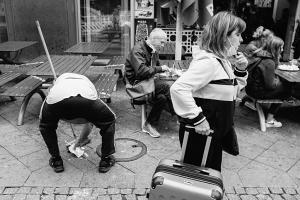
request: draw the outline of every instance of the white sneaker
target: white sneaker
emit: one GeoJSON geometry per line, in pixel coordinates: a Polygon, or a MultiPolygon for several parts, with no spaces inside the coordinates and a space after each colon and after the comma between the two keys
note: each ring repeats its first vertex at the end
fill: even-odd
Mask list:
{"type": "Polygon", "coordinates": [[[282,127],[282,123],[277,121],[274,119],[270,121],[266,121],[266,127],[268,128],[273,127],[277,128],[282,127]]]}
{"type": "Polygon", "coordinates": [[[142,130],[144,133],[148,133],[151,137],[156,138],[160,137],[160,133],[153,127],[149,124],[147,123],[146,123],[143,128],[142,130]]]}

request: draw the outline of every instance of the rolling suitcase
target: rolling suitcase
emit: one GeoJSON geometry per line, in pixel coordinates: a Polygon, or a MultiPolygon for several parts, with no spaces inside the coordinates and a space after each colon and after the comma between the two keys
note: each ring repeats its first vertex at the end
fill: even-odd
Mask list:
{"type": "MultiPolygon", "coordinates": [[[[189,133],[186,129],[184,136],[182,147],[181,161],[166,159],[161,160],[156,169],[154,174],[152,178],[151,186],[149,196],[149,200],[173,199],[180,200],[222,200],[224,192],[222,175],[219,171],[204,167],[199,167],[194,165],[182,163],[184,156],[186,147],[189,133]]],[[[202,160],[201,166],[205,166],[210,145],[211,141],[211,135],[209,135],[207,139],[202,160]]]]}

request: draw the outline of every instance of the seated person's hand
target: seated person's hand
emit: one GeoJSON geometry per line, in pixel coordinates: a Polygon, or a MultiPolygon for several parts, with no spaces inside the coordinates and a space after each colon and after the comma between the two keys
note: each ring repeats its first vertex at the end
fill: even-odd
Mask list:
{"type": "Polygon", "coordinates": [[[234,64],[237,69],[240,70],[246,70],[247,64],[248,66],[248,61],[246,57],[245,57],[243,53],[239,52],[238,53],[235,57],[235,59],[236,59],[234,64]]]}
{"type": "Polygon", "coordinates": [[[162,66],[162,71],[165,72],[166,71],[170,72],[172,70],[166,65],[162,65],[161,68],[162,66]]]}

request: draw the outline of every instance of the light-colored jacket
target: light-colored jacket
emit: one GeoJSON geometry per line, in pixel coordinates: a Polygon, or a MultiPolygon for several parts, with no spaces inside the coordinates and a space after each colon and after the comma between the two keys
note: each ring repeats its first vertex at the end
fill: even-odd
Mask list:
{"type": "Polygon", "coordinates": [[[212,53],[202,50],[197,46],[192,46],[193,58],[188,70],[179,78],[175,82],[170,89],[172,101],[176,114],[185,119],[190,119],[192,124],[196,125],[205,119],[205,117],[202,112],[202,108],[197,105],[194,98],[208,99],[224,101],[234,101],[236,98],[238,93],[246,84],[247,72],[240,72],[233,69],[229,61],[218,57],[212,53]]]}

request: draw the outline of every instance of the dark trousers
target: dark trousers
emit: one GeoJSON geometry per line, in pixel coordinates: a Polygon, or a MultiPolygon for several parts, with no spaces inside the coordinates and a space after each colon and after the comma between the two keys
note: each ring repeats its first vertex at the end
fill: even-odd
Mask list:
{"type": "MultiPolygon", "coordinates": [[[[205,117],[214,133],[212,134],[212,138],[205,167],[208,167],[216,170],[221,171],[222,155],[223,146],[228,147],[234,143],[226,144],[226,139],[232,130],[233,126],[233,118],[235,101],[223,101],[206,99],[194,98],[197,105],[201,105],[202,110],[205,117]]],[[[208,137],[197,133],[192,129],[190,132],[187,145],[184,159],[184,163],[191,164],[198,166],[201,166],[201,163],[207,138],[208,137]]],[[[182,123],[182,118],[178,118],[180,122],[179,135],[180,144],[182,145],[184,133],[185,133],[185,123],[186,122],[182,123]]],[[[231,146],[230,149],[235,148],[231,146]]]]}
{"type": "MultiPolygon", "coordinates": [[[[190,130],[189,133],[188,143],[187,144],[185,156],[183,162],[185,163],[192,164],[197,166],[201,166],[202,159],[206,142],[207,140],[207,136],[196,133],[194,130],[190,130]]],[[[212,137],[211,143],[205,167],[211,168],[216,170],[221,171],[222,155],[222,140],[215,137],[212,137]]],[[[183,124],[180,125],[179,136],[180,143],[182,147],[182,145],[185,132],[185,128],[183,124]]]]}
{"type": "Polygon", "coordinates": [[[170,95],[170,85],[164,81],[159,79],[155,79],[155,95],[153,99],[151,100],[152,108],[148,116],[147,121],[148,123],[153,124],[158,122],[161,114],[164,109],[173,114],[175,113],[173,109],[173,108],[170,95]]]}
{"type": "Polygon", "coordinates": [[[102,147],[101,152],[103,157],[113,154],[115,151],[114,139],[115,129],[115,116],[113,113],[105,103],[98,99],[96,100],[91,100],[84,98],[80,96],[70,97],[59,102],[54,104],[48,104],[45,102],[41,112],[40,122],[39,129],[51,155],[51,156],[56,157],[60,155],[59,150],[56,131],[58,125],[59,119],[65,119],[70,120],[78,118],[83,118],[90,122],[100,129],[100,134],[102,137],[102,147]]]}

